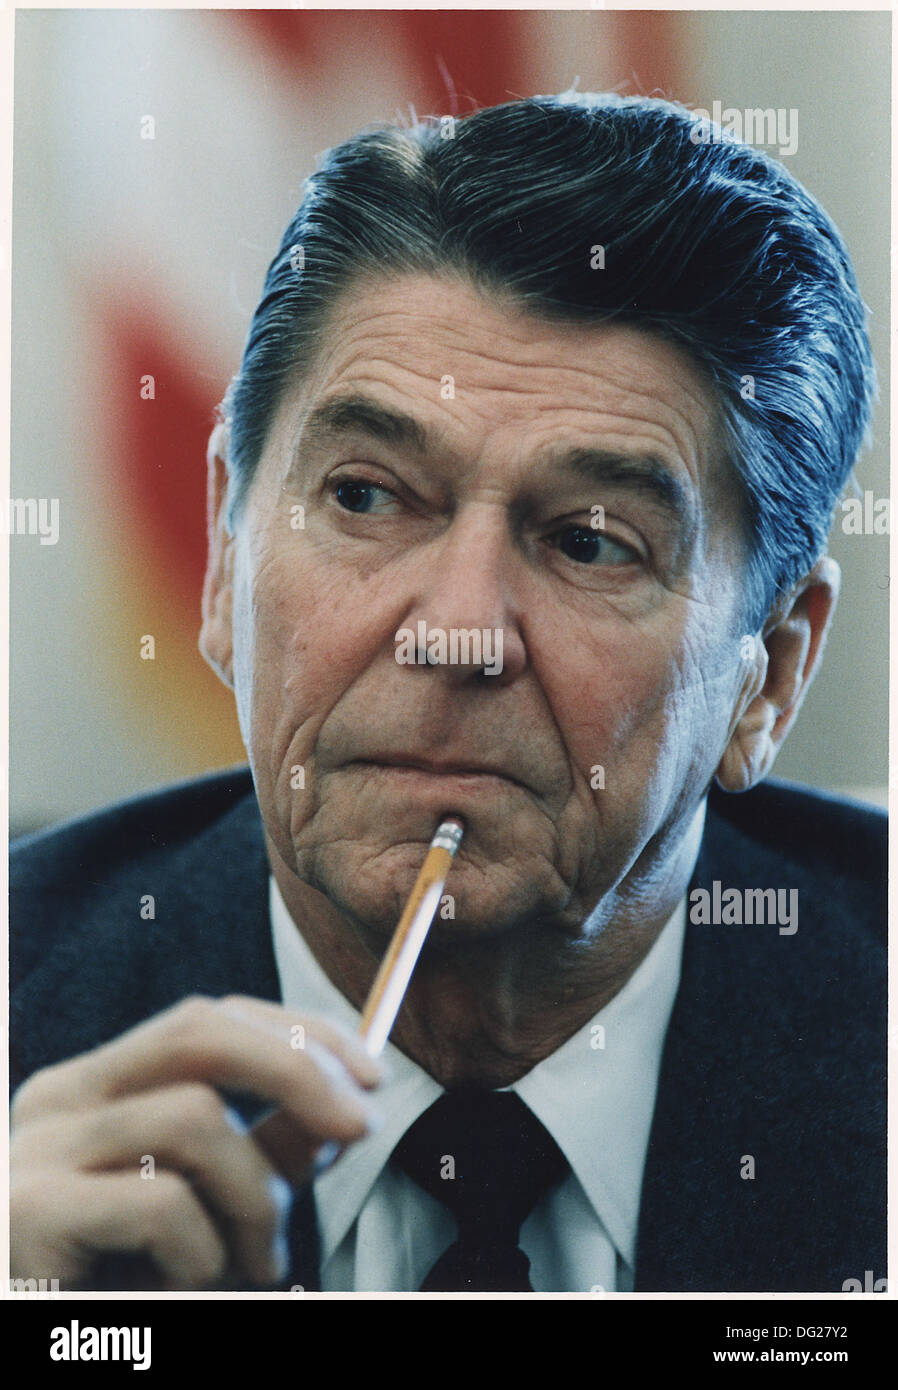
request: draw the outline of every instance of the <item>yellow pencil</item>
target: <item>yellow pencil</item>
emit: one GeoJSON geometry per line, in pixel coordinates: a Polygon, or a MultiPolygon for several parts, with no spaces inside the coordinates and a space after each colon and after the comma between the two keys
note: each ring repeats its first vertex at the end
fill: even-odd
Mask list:
{"type": "MultiPolygon", "coordinates": [[[[454,857],[460,845],[464,831],[463,821],[458,816],[448,816],[441,821],[372,986],[360,1020],[359,1032],[369,1056],[376,1057],[382,1052],[401,1006],[410,979],[439,902],[454,857]]],[[[327,1171],[342,1152],[342,1146],[334,1141],[326,1141],[319,1148],[304,1181],[312,1181],[327,1171]]],[[[278,1106],[271,1104],[264,1107],[251,1123],[251,1130],[264,1142],[269,1120],[277,1124],[278,1106]]]]}
{"type": "Polygon", "coordinates": [[[464,822],[458,816],[449,816],[441,821],[377,974],[362,1013],[359,1030],[369,1056],[376,1057],[382,1052],[401,1006],[413,971],[439,903],[453,859],[460,845],[464,831],[464,822]]]}

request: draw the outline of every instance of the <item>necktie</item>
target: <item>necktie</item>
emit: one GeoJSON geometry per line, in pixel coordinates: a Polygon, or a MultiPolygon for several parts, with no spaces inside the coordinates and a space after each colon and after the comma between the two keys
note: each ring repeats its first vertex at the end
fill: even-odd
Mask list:
{"type": "Polygon", "coordinates": [[[446,1092],[412,1125],[394,1151],[393,1158],[422,1188],[448,1208],[457,1219],[458,1237],[431,1269],[420,1291],[512,1292],[533,1290],[529,1280],[529,1260],[518,1245],[521,1226],[538,1201],[568,1170],[567,1161],[546,1129],[515,1093],[468,1089],[446,1092]]]}

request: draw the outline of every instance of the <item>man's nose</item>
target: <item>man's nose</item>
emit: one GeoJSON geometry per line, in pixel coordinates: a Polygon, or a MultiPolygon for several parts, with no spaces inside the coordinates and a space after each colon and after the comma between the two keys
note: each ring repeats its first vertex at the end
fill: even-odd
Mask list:
{"type": "Polygon", "coordinates": [[[459,508],[440,540],[428,547],[414,598],[403,619],[402,627],[413,632],[417,668],[440,666],[450,679],[467,680],[473,675],[505,685],[526,667],[527,655],[520,624],[521,613],[519,594],[523,560],[511,534],[505,508],[495,503],[471,503],[459,508]]]}

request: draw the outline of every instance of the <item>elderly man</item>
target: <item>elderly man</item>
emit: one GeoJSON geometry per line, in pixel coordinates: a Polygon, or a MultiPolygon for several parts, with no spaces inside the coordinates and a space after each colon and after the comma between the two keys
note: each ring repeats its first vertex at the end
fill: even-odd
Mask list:
{"type": "Polygon", "coordinates": [[[776,163],[664,102],[566,94],[482,110],[464,120],[366,132],[332,151],[311,180],[272,266],[209,450],[209,554],[200,648],[234,694],[251,767],[142,798],[26,843],[14,855],[14,997],[13,1275],[58,1278],[63,1287],[298,1287],[328,1290],[837,1290],[884,1270],[882,818],[857,806],[764,782],[820,660],[840,581],[825,545],[833,511],[868,428],[873,375],[862,305],[842,239],[815,201],[776,163]],[[465,837],[381,1069],[356,1039],[359,1011],[441,815],[461,815],[465,837]]]}

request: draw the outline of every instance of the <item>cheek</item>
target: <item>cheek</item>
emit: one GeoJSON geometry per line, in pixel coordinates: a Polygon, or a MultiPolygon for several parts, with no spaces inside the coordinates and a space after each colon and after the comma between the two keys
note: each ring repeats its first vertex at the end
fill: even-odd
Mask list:
{"type": "MultiPolygon", "coordinates": [[[[689,609],[668,611],[655,622],[639,626],[609,618],[600,624],[578,624],[567,631],[564,649],[569,659],[562,665],[547,655],[539,665],[538,676],[554,719],[560,729],[580,792],[577,802],[591,804],[606,832],[613,824],[646,823],[665,818],[683,788],[691,795],[705,776],[707,763],[716,753],[721,699],[711,708],[710,692],[704,676],[710,654],[707,644],[709,634],[691,629],[702,617],[689,609]]],[[[559,651],[557,628],[544,634],[541,649],[546,654],[559,651]]]]}
{"type": "Polygon", "coordinates": [[[645,769],[637,752],[639,745],[657,746],[664,733],[671,676],[676,676],[676,667],[667,653],[659,653],[656,644],[628,633],[608,633],[598,642],[595,631],[566,643],[566,651],[578,653],[576,661],[561,664],[548,660],[542,663],[538,676],[575,767],[584,778],[598,781],[614,767],[616,780],[643,775],[645,769]]]}
{"type": "Polygon", "coordinates": [[[318,731],[336,703],[358,677],[377,650],[378,640],[368,604],[354,600],[346,576],[336,576],[309,551],[304,554],[294,546],[268,549],[240,605],[244,625],[241,645],[248,658],[240,661],[242,698],[252,709],[251,725],[257,758],[276,763],[287,754],[302,761],[310,757],[318,731]]]}
{"type": "Polygon", "coordinates": [[[710,636],[701,644],[684,643],[667,676],[667,691],[662,715],[665,746],[658,765],[666,771],[672,795],[687,803],[703,793],[711,779],[726,746],[734,695],[733,678],[734,672],[729,645],[724,640],[710,636]]]}

